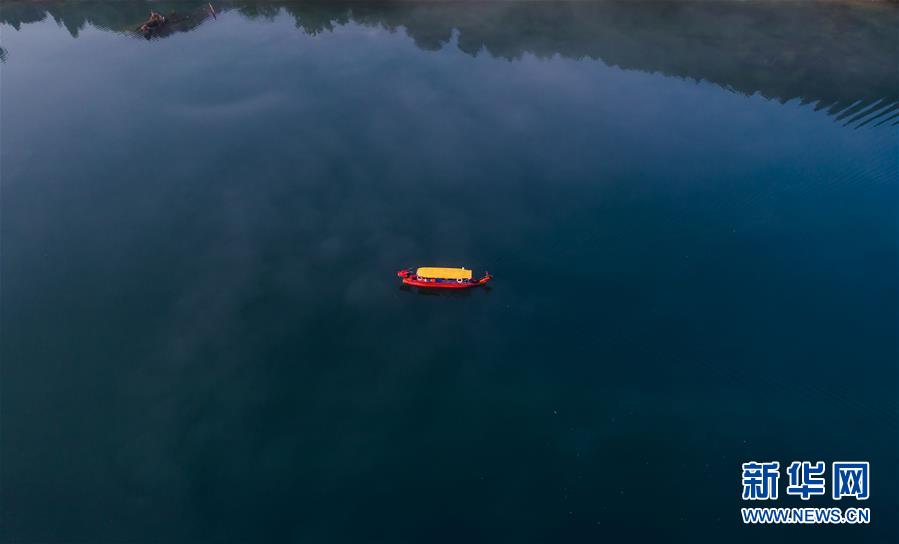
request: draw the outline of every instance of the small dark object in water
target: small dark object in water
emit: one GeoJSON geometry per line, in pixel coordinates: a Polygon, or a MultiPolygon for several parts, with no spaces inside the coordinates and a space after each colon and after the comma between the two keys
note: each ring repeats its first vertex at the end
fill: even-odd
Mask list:
{"type": "Polygon", "coordinates": [[[149,35],[160,30],[166,23],[167,21],[166,17],[159,13],[151,10],[148,20],[140,25],[137,30],[145,35],[149,35]]]}
{"type": "MultiPolygon", "coordinates": [[[[151,11],[148,20],[141,24],[136,30],[143,34],[145,38],[149,39],[155,36],[160,36],[172,32],[177,25],[194,20],[190,15],[180,15],[174,11],[165,16],[160,13],[155,11],[151,11]]],[[[196,21],[201,22],[203,18],[202,17],[196,21]]]]}

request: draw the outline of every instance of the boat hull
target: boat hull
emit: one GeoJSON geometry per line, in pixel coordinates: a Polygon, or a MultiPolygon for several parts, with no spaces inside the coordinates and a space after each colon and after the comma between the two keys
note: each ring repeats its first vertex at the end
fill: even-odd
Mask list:
{"type": "Polygon", "coordinates": [[[402,279],[403,284],[409,285],[422,288],[437,289],[466,289],[480,286],[486,284],[489,278],[482,279],[475,282],[467,282],[445,281],[441,282],[433,281],[424,281],[407,277],[402,279]]]}

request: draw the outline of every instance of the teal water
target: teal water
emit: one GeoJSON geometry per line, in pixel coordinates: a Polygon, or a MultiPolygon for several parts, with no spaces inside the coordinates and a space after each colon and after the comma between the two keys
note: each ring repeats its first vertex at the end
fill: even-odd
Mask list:
{"type": "MultiPolygon", "coordinates": [[[[198,2],[8,2],[0,7],[0,510],[3,542],[389,542],[816,541],[891,542],[898,536],[899,241],[897,11],[896,5],[731,3],[431,3],[371,4],[221,3],[213,20],[198,2]],[[752,460],[844,460],[870,460],[872,525],[861,527],[744,527],[740,521],[740,463],[752,460]],[[464,265],[496,275],[492,287],[449,296],[401,289],[394,271],[419,264],[464,265]],[[152,7],[191,17],[149,40],[132,32],[152,7]]],[[[771,506],[834,506],[828,497],[807,502],[784,498],[771,506]]]]}

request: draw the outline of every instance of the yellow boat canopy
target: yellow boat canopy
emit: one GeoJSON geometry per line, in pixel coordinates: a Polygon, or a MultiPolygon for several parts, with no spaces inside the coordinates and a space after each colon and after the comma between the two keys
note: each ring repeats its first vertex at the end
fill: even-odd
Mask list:
{"type": "Polygon", "coordinates": [[[467,280],[472,278],[472,271],[462,268],[422,267],[418,268],[416,273],[420,277],[436,279],[448,279],[459,280],[457,279],[467,280]]]}

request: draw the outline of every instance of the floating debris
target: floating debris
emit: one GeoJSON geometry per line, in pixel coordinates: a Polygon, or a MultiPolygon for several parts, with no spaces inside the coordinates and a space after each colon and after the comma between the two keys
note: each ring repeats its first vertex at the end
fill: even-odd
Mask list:
{"type": "Polygon", "coordinates": [[[142,33],[146,36],[152,35],[154,33],[158,33],[168,21],[166,17],[159,13],[151,10],[150,13],[149,18],[138,27],[137,31],[142,33]]]}
{"type": "Polygon", "coordinates": [[[178,32],[188,31],[200,25],[205,20],[211,17],[216,19],[217,13],[209,2],[207,5],[188,14],[182,14],[172,11],[168,15],[164,15],[156,11],[151,11],[148,19],[139,25],[135,30],[147,39],[162,37],[178,32]]]}

